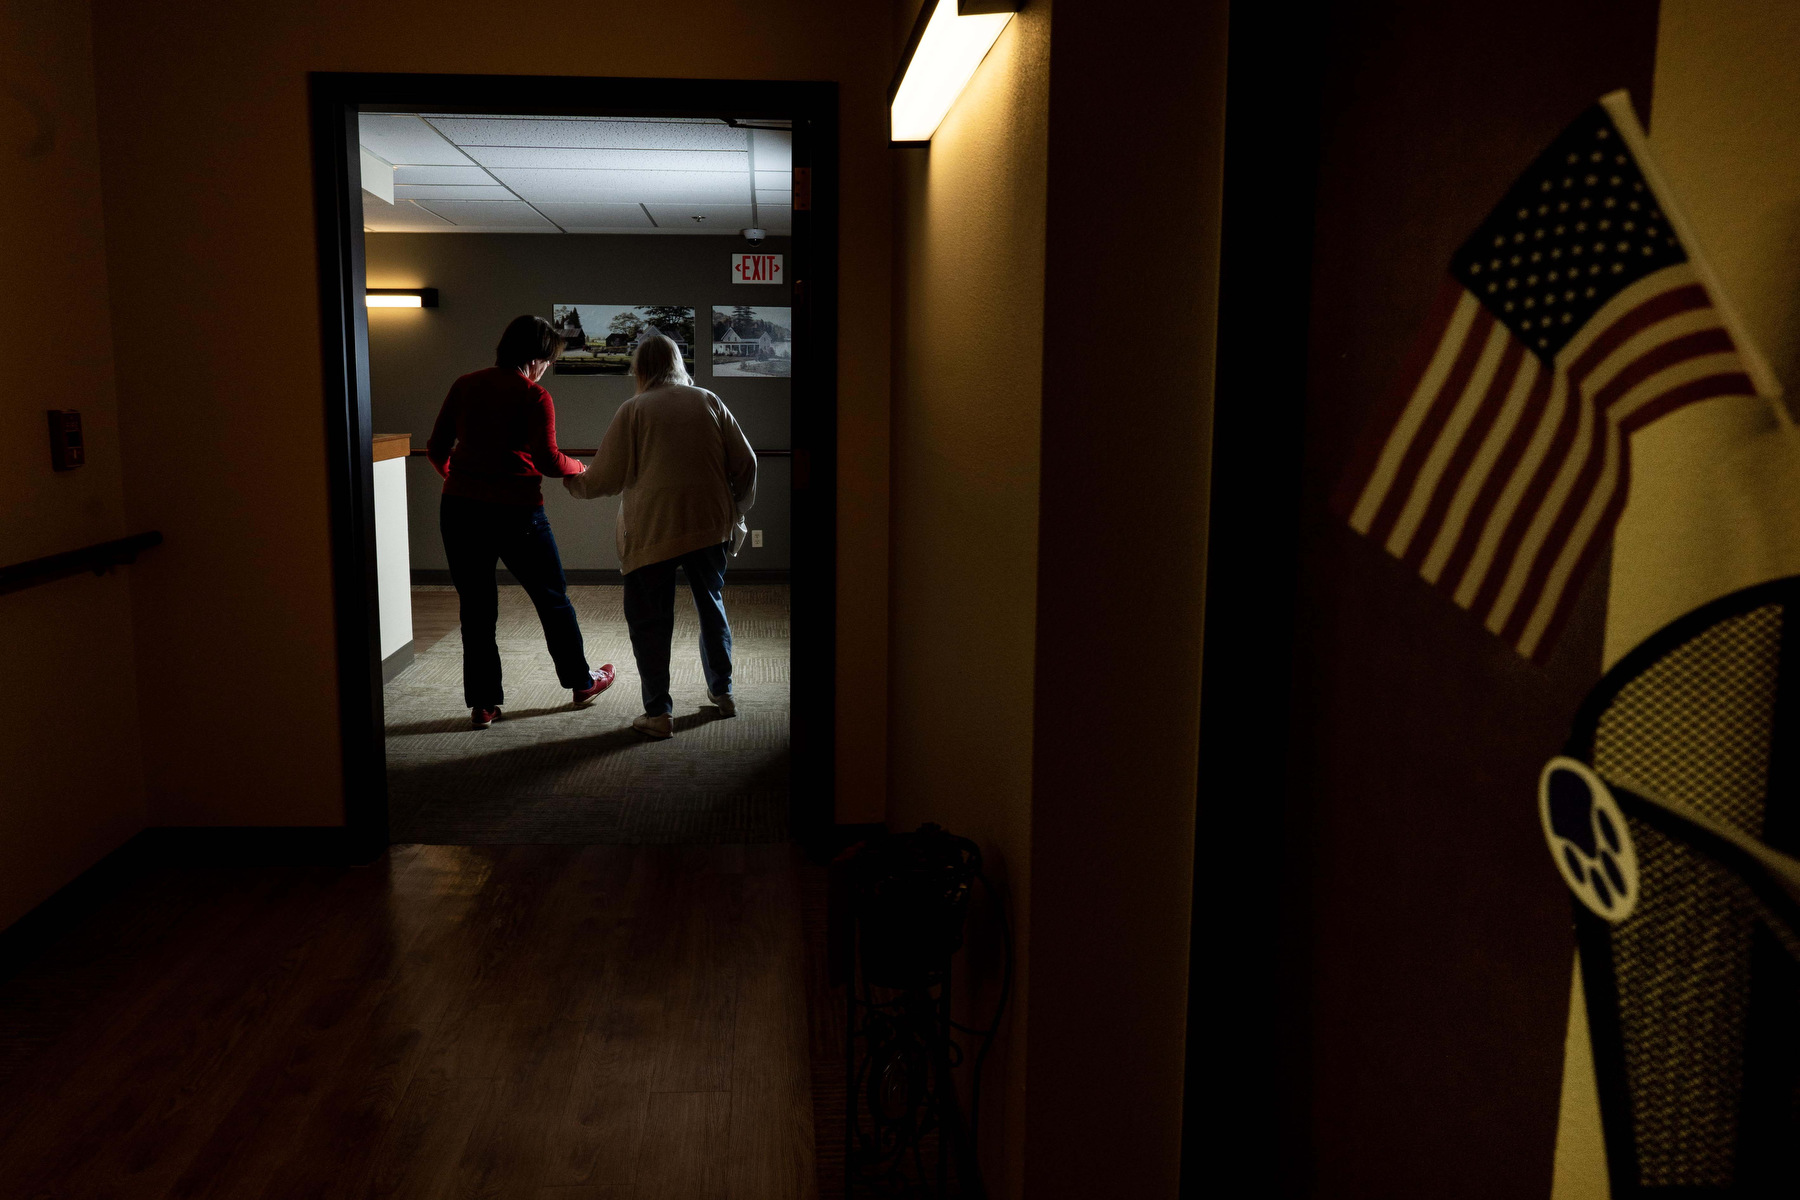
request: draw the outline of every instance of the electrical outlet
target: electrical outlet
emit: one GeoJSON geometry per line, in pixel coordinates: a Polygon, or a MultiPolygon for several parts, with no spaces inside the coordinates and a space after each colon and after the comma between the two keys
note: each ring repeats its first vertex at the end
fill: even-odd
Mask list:
{"type": "Polygon", "coordinates": [[[751,545],[755,548],[761,548],[763,545],[763,531],[759,529],[751,531],[751,545]]]}

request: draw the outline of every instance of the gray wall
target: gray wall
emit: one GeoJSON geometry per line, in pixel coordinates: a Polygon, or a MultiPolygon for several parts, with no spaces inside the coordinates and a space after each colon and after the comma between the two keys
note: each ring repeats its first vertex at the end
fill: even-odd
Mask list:
{"type": "MultiPolygon", "coordinates": [[[[369,345],[375,431],[412,433],[414,446],[424,445],[449,386],[460,375],[492,364],[493,348],[507,321],[525,312],[548,317],[554,303],[679,304],[696,309],[696,383],[719,393],[757,449],[790,448],[790,381],[710,376],[710,309],[744,303],[775,306],[791,304],[789,285],[742,285],[731,282],[730,261],[749,246],[736,236],[477,234],[369,234],[365,235],[368,287],[428,286],[439,289],[439,307],[432,310],[369,310],[369,345]]],[[[618,568],[613,530],[618,500],[574,501],[555,481],[546,481],[544,501],[568,569],[618,568]]],[[[546,375],[543,382],[555,398],[558,440],[565,446],[596,447],[616,410],[633,391],[629,377],[546,375]]],[[[757,501],[747,523],[765,533],[763,549],[746,543],[733,568],[781,569],[789,566],[790,459],[760,457],[757,501]]],[[[422,457],[407,466],[412,567],[441,569],[447,565],[436,525],[441,480],[422,457]]],[[[787,238],[773,238],[757,249],[792,257],[787,238]]]]}

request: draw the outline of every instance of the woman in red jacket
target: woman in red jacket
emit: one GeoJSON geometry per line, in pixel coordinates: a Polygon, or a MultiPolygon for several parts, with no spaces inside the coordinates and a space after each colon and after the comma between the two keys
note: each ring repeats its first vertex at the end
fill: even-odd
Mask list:
{"type": "Polygon", "coordinates": [[[440,526],[452,580],[459,594],[465,697],[476,729],[489,727],[504,702],[501,662],[496,641],[498,598],[495,563],[501,561],[526,590],[537,611],[561,683],[572,690],[575,704],[589,704],[614,681],[611,663],[590,671],[555,540],[542,506],[540,479],[581,474],[585,467],[556,448],[553,398],[538,382],[564,344],[549,322],[526,314],[509,323],[496,350],[496,366],[459,377],[449,390],[428,442],[429,459],[445,479],[440,510],[440,526]]]}

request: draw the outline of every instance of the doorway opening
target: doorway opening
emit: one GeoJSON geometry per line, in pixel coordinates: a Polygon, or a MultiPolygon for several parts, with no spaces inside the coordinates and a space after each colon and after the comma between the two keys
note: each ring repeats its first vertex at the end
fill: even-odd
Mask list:
{"type": "Polygon", "coordinates": [[[358,857],[375,857],[390,843],[814,842],[832,818],[835,390],[836,88],[829,84],[706,81],[321,74],[312,77],[348,827],[358,857]],[[438,475],[423,451],[445,392],[457,376],[486,366],[505,322],[525,312],[548,318],[566,343],[547,378],[562,452],[587,460],[632,387],[625,370],[632,345],[654,332],[674,338],[696,384],[721,396],[757,452],[758,486],[742,549],[725,574],[740,714],[728,720],[704,698],[693,605],[678,598],[671,678],[676,742],[647,744],[629,725],[641,709],[612,528],[618,501],[579,501],[545,478],[544,497],[591,664],[612,663],[619,681],[589,707],[576,707],[556,678],[527,592],[502,572],[497,632],[509,702],[492,728],[474,731],[463,703],[456,596],[438,533],[438,475]]]}

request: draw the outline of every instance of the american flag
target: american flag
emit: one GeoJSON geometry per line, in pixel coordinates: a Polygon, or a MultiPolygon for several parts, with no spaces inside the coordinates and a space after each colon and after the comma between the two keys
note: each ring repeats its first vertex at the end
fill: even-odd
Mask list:
{"type": "Polygon", "coordinates": [[[1725,309],[1671,208],[1624,93],[1614,93],[1582,114],[1536,159],[1456,254],[1397,415],[1367,442],[1340,498],[1353,528],[1372,538],[1526,656],[1542,662],[1556,642],[1582,583],[1617,522],[1628,492],[1630,434],[1685,405],[1716,397],[1777,394],[1769,376],[1725,309]]]}

